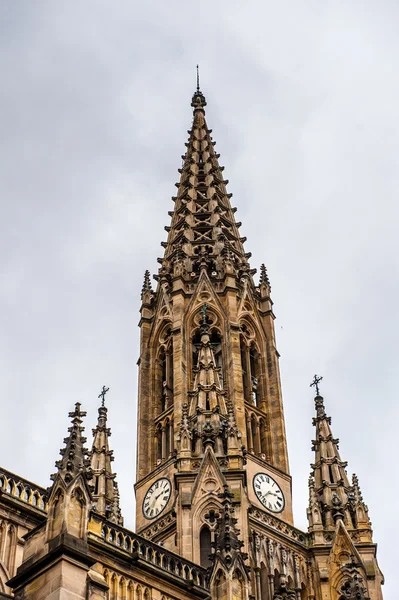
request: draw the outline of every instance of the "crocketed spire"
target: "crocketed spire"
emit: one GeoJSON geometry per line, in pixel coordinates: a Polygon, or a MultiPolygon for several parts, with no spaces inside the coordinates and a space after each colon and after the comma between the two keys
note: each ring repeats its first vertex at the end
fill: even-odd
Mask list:
{"type": "Polygon", "coordinates": [[[245,238],[240,237],[239,230],[241,223],[236,222],[234,216],[235,208],[231,208],[230,199],[232,195],[227,193],[226,188],[228,181],[223,178],[223,167],[218,163],[219,156],[214,149],[215,145],[205,119],[206,98],[198,87],[192,98],[193,116],[193,123],[189,133],[189,139],[180,172],[180,182],[176,184],[178,191],[177,196],[173,198],[175,205],[174,211],[169,213],[172,218],[171,225],[165,228],[168,233],[168,241],[161,244],[165,249],[164,257],[158,260],[161,265],[157,279],[179,272],[182,276],[191,277],[193,282],[203,268],[214,277],[232,269],[237,274],[248,272],[252,275],[257,270],[250,270],[248,259],[251,255],[245,253],[243,245],[245,238]]]}
{"type": "Polygon", "coordinates": [[[321,379],[315,376],[317,392],[315,400],[316,417],[313,418],[313,424],[316,428],[316,435],[312,443],[312,449],[315,453],[315,462],[311,465],[313,470],[309,482],[309,507],[308,511],[309,531],[315,532],[327,529],[334,529],[338,520],[342,520],[347,528],[361,529],[361,534],[366,540],[371,540],[371,527],[367,512],[367,507],[363,501],[356,475],[350,484],[346,470],[347,462],[341,460],[339,450],[339,438],[334,438],[331,428],[331,417],[327,416],[323,397],[319,394],[318,385],[321,379]]]}
{"type": "Polygon", "coordinates": [[[87,440],[82,434],[84,428],[82,425],[83,419],[86,415],[86,412],[81,410],[81,405],[79,402],[75,404],[75,410],[68,415],[72,420],[72,424],[68,429],[69,435],[64,439],[65,447],[59,450],[62,458],[55,463],[58,471],[50,477],[54,482],[59,475],[67,485],[82,472],[87,481],[92,479],[92,473],[90,463],[88,456],[88,451],[84,446],[87,440]]]}
{"type": "Polygon", "coordinates": [[[93,443],[90,455],[91,465],[94,477],[93,506],[98,513],[108,518],[119,525],[123,525],[123,520],[121,513],[119,502],[119,491],[112,468],[111,463],[114,459],[113,452],[109,447],[109,438],[112,432],[107,425],[107,409],[105,405],[101,405],[98,410],[98,420],[97,425],[93,430],[93,443]]]}

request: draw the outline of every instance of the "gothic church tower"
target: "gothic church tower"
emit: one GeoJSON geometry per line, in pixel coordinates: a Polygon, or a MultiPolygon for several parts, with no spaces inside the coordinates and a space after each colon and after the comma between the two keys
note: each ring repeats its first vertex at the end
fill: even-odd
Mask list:
{"type": "Polygon", "coordinates": [[[85,446],[83,420],[86,414],[76,402],[52,484],[47,490],[0,467],[0,599],[29,600],[382,600],[382,575],[378,565],[369,514],[356,475],[350,480],[318,388],[320,378],[316,378],[314,460],[309,481],[308,532],[301,531],[293,525],[291,487],[270,285],[264,264],[256,283],[239,230],[212,137],[205,120],[205,98],[198,87],[192,99],[193,119],[170,224],[154,291],[147,270],[142,291],[138,413],[138,444],[136,494],[136,533],[124,527],[109,440],[108,411],[104,400],[107,389],[104,385],[90,452],[85,446]]]}
{"type": "Polygon", "coordinates": [[[211,134],[205,119],[206,99],[198,88],[192,99],[193,119],[174,204],[163,258],[159,259],[156,291],[152,290],[149,273],[145,277],[142,291],[138,426],[137,495],[137,532],[196,562],[208,567],[217,518],[223,513],[222,493],[226,485],[233,495],[232,500],[245,552],[249,552],[251,534],[247,515],[251,509],[268,510],[284,522],[292,525],[291,480],[289,470],[283,409],[270,287],[266,269],[262,265],[259,283],[254,282],[255,271],[249,264],[250,253],[245,252],[231,199],[211,134]]]}
{"type": "Polygon", "coordinates": [[[193,120],[181,169],[168,232],[154,290],[147,270],[142,291],[138,410],[138,438],[136,500],[136,528],[140,535],[209,570],[211,598],[273,600],[285,598],[300,600],[358,598],[344,593],[361,588],[361,598],[381,599],[381,576],[376,561],[370,525],[356,480],[350,485],[319,396],[315,399],[317,408],[314,475],[310,481],[309,534],[302,533],[293,526],[291,487],[283,409],[270,282],[263,264],[257,282],[239,230],[226,181],[205,116],[206,99],[198,87],[192,98],[193,120]],[[373,595],[367,596],[367,572],[375,583],[368,585],[373,595]],[[354,540],[362,544],[362,551],[355,549],[354,540]]]}

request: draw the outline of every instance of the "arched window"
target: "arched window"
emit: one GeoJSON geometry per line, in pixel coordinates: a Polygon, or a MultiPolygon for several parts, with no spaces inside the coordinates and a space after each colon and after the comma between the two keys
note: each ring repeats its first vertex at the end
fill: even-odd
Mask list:
{"type": "Polygon", "coordinates": [[[241,357],[242,377],[244,396],[245,401],[250,401],[249,392],[249,385],[250,367],[248,357],[248,348],[244,336],[240,336],[240,349],[241,357]]]}
{"type": "Polygon", "coordinates": [[[259,406],[259,393],[258,389],[260,373],[259,364],[259,355],[254,344],[251,344],[249,352],[250,373],[251,399],[253,403],[257,406],[259,406]]]}
{"type": "Polygon", "coordinates": [[[201,345],[201,336],[199,330],[194,333],[194,334],[192,338],[192,367],[194,371],[197,368],[198,364],[198,357],[199,349],[201,345]]]}
{"type": "Polygon", "coordinates": [[[156,416],[165,410],[172,406],[173,400],[174,375],[173,372],[174,368],[173,363],[173,339],[170,327],[160,334],[159,340],[160,346],[157,350],[155,376],[155,390],[158,408],[156,416]]]}
{"type": "Polygon", "coordinates": [[[160,399],[161,411],[162,413],[166,408],[166,355],[164,349],[162,349],[159,355],[159,359],[161,374],[160,380],[161,385],[159,391],[160,395],[160,399]]]}
{"type": "Polygon", "coordinates": [[[170,423],[169,419],[166,420],[165,429],[165,444],[166,446],[163,454],[164,454],[166,460],[169,457],[171,444],[171,432],[170,423]]]}
{"type": "Polygon", "coordinates": [[[208,526],[204,525],[201,530],[200,535],[200,563],[202,567],[206,568],[211,565],[211,561],[209,557],[211,553],[211,534],[210,530],[208,526]]]}

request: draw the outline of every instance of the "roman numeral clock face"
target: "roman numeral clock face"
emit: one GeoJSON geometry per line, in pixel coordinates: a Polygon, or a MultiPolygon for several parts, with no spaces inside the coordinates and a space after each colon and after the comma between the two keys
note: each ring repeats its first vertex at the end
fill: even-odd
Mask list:
{"type": "Polygon", "coordinates": [[[278,513],[284,509],[285,501],[283,493],[279,486],[272,477],[269,476],[264,473],[259,473],[254,476],[253,483],[253,487],[256,495],[261,504],[271,512],[278,513]]]}
{"type": "Polygon", "coordinates": [[[148,490],[144,498],[142,508],[145,518],[149,519],[153,519],[160,515],[160,514],[165,508],[171,496],[171,485],[169,479],[165,478],[161,478],[154,482],[148,490]]]}

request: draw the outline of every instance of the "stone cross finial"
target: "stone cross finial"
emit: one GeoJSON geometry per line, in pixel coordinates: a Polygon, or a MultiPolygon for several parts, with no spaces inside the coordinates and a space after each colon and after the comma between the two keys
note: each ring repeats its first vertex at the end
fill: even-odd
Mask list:
{"type": "Polygon", "coordinates": [[[316,395],[319,396],[319,384],[323,379],[323,377],[322,376],[318,376],[315,374],[312,382],[310,385],[310,387],[315,387],[316,391],[316,395]]]}
{"type": "Polygon", "coordinates": [[[105,403],[105,396],[108,391],[109,391],[109,387],[103,386],[101,393],[98,396],[98,398],[101,398],[101,406],[104,407],[105,403]]]}

